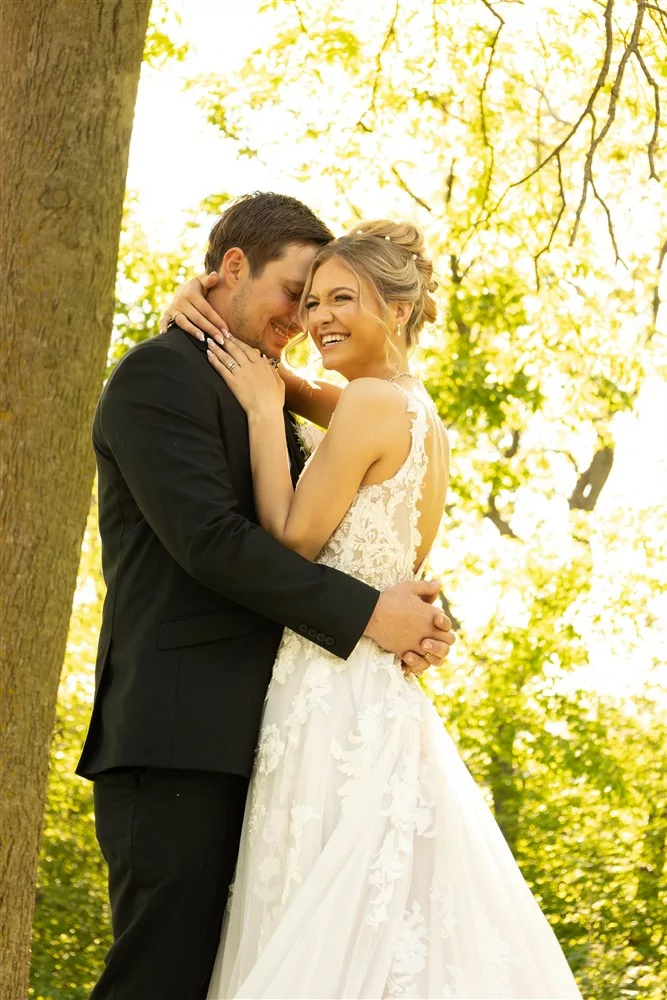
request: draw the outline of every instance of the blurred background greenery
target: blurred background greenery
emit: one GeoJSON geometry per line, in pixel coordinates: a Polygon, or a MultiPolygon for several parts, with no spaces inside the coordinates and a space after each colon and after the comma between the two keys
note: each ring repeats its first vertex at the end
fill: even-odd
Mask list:
{"type": "MultiPolygon", "coordinates": [[[[431,560],[460,635],[453,657],[425,681],[572,964],[584,996],[598,1000],[667,996],[666,876],[667,820],[666,717],[667,563],[667,353],[660,283],[667,228],[665,132],[657,123],[656,102],[667,81],[667,21],[656,7],[633,0],[578,3],[385,0],[281,0],[243,5],[192,0],[181,6],[155,2],[140,86],[118,270],[116,318],[110,365],[134,342],[156,333],[156,320],[175,285],[201,267],[207,230],[229,197],[257,187],[283,190],[305,199],[338,232],[365,217],[409,217],[424,227],[439,275],[440,318],[414,359],[452,436],[453,476],[439,545],[431,560]]],[[[105,871],[94,837],[91,786],[72,775],[90,714],[97,633],[103,595],[94,497],[83,547],[60,692],[35,918],[30,996],[44,1000],[85,998],[98,974],[110,936],[105,871]]]]}

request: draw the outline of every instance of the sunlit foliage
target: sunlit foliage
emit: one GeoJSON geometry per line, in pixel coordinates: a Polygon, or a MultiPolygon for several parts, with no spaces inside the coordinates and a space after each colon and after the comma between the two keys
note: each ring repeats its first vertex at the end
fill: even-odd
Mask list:
{"type": "MultiPolygon", "coordinates": [[[[665,684],[667,515],[659,486],[667,481],[663,467],[639,494],[614,477],[620,442],[648,399],[665,386],[667,351],[659,283],[667,248],[666,147],[657,94],[667,90],[667,18],[643,0],[569,3],[366,1],[361,19],[358,0],[271,0],[259,16],[270,23],[273,44],[257,49],[239,74],[193,81],[209,120],[237,145],[238,155],[270,161],[277,180],[299,178],[305,199],[339,230],[370,216],[410,217],[423,225],[439,271],[441,318],[415,360],[450,432],[455,457],[452,484],[440,545],[431,559],[460,632],[456,656],[427,683],[470,768],[483,787],[512,849],[566,950],[586,998],[638,997],[656,1000],[667,992],[666,881],[667,814],[665,684]]],[[[76,606],[61,699],[36,928],[33,983],[38,997],[81,997],[101,958],[106,921],[102,871],[93,838],[89,792],[70,775],[85,720],[98,597],[84,623],[76,606]]],[[[128,208],[119,264],[117,328],[112,362],[135,340],[150,335],[168,293],[200,256],[198,222],[219,212],[230,192],[212,192],[174,256],[155,254],[128,208]]],[[[88,550],[83,550],[82,580],[96,578],[88,550]]]]}

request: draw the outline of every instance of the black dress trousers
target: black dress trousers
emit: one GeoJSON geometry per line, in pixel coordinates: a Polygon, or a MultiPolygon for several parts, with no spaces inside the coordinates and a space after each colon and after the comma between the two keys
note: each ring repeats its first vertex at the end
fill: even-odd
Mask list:
{"type": "Polygon", "coordinates": [[[124,768],[97,775],[94,790],[97,838],[109,868],[109,892],[113,916],[114,942],[106,958],[106,966],[90,1000],[205,1000],[219,942],[223,915],[238,853],[248,782],[243,776],[222,773],[151,768],[124,768]]]}

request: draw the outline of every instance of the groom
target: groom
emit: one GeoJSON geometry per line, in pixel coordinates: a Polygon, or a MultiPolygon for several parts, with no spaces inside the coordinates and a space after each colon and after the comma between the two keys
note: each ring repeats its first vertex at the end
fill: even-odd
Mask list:
{"type": "MultiPolygon", "coordinates": [[[[173,326],[167,334],[138,344],[118,363],[101,396],[94,420],[93,441],[98,469],[103,569],[107,587],[96,669],[96,693],[90,727],[76,773],[93,780],[97,836],[108,867],[114,941],[92,998],[101,1000],[204,1000],[217,948],[227,894],[236,861],[247,788],[266,689],[283,627],[302,633],[328,653],[346,659],[363,634],[419,667],[423,640],[432,640],[431,662],[441,662],[452,640],[449,621],[431,605],[435,584],[405,582],[382,593],[336,570],[311,563],[281,546],[256,524],[245,412],[206,360],[205,346],[173,326]]],[[[316,249],[332,239],[331,233],[302,202],[274,193],[242,197],[228,208],[211,231],[206,264],[220,274],[215,307],[237,337],[277,358],[294,329],[298,300],[316,249]]],[[[285,415],[293,479],[302,471],[303,459],[291,418],[285,415]]]]}

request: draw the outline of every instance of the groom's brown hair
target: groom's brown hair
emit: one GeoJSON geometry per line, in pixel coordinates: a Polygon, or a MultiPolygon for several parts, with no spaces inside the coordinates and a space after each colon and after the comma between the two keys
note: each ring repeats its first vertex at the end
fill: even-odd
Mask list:
{"type": "Polygon", "coordinates": [[[232,247],[241,248],[248,259],[251,278],[257,277],[268,263],[281,258],[289,244],[311,244],[317,246],[324,246],[333,240],[333,235],[325,224],[304,204],[296,198],[271,192],[256,192],[238,198],[224,211],[210,232],[205,261],[206,272],[218,271],[225,253],[232,247]]]}

